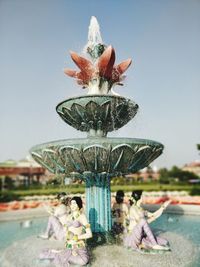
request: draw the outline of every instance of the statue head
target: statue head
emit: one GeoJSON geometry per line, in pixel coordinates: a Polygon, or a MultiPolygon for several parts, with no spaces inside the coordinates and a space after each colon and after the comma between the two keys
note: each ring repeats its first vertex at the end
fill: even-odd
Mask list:
{"type": "Polygon", "coordinates": [[[128,201],[130,201],[130,205],[132,205],[134,203],[139,202],[137,201],[141,200],[141,198],[143,190],[134,190],[133,192],[132,190],[131,199],[128,201]]]}
{"type": "Polygon", "coordinates": [[[67,193],[63,192],[59,193],[58,193],[56,198],[63,204],[67,205],[65,206],[69,205],[70,198],[69,198],[67,193]]]}
{"type": "Polygon", "coordinates": [[[118,204],[123,203],[124,197],[124,191],[122,190],[118,190],[116,193],[116,198],[115,196],[116,201],[118,204]]]}
{"type": "Polygon", "coordinates": [[[82,199],[79,197],[76,196],[72,198],[71,201],[71,207],[73,204],[73,206],[77,205],[79,211],[80,210],[81,210],[83,206],[82,199]]]}

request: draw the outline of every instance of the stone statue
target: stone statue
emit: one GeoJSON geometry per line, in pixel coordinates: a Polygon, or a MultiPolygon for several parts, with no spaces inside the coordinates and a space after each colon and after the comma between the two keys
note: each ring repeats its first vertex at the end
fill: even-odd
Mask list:
{"type": "Polygon", "coordinates": [[[82,199],[79,197],[74,197],[71,199],[70,206],[71,212],[67,219],[65,223],[65,227],[66,231],[65,233],[66,239],[65,247],[61,250],[51,249],[45,249],[40,255],[39,259],[48,259],[52,261],[57,266],[67,266],[72,263],[72,264],[83,265],[87,264],[89,260],[89,256],[88,252],[86,248],[85,240],[92,237],[92,233],[90,228],[90,224],[89,224],[85,215],[82,211],[83,204],[82,203],[82,199]]]}
{"type": "Polygon", "coordinates": [[[170,201],[166,201],[161,207],[160,209],[153,213],[151,213],[145,210],[141,207],[142,197],[142,190],[132,191],[132,196],[130,200],[130,204],[131,206],[129,212],[129,218],[130,224],[129,222],[128,232],[125,237],[124,240],[124,245],[131,248],[135,250],[147,249],[160,250],[169,250],[168,241],[160,237],[156,237],[153,233],[149,225],[149,224],[160,216],[164,210],[169,205],[170,201]]]}
{"type": "Polygon", "coordinates": [[[113,205],[112,209],[113,225],[112,229],[114,233],[114,234],[118,235],[124,233],[124,232],[126,228],[126,219],[128,215],[128,208],[126,204],[124,202],[124,194],[123,190],[118,190],[115,197],[116,201],[113,205]]]}
{"type": "Polygon", "coordinates": [[[38,236],[39,237],[43,239],[48,239],[51,237],[53,237],[58,240],[64,240],[65,236],[65,230],[64,226],[67,220],[67,218],[70,212],[70,208],[69,205],[70,199],[65,192],[61,192],[63,193],[59,193],[57,196],[58,201],[60,202],[58,206],[56,207],[55,208],[44,205],[44,206],[46,210],[50,215],[45,233],[38,236]]]}

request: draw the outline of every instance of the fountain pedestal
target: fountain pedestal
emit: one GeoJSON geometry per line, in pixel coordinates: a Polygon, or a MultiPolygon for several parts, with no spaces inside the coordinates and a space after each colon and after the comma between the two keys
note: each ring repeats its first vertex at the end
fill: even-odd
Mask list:
{"type": "Polygon", "coordinates": [[[97,233],[104,233],[110,231],[112,226],[111,211],[111,197],[110,182],[110,178],[109,174],[105,173],[101,174],[101,173],[94,174],[90,173],[92,174],[87,174],[85,178],[86,188],[86,210],[91,226],[92,232],[97,233]]]}

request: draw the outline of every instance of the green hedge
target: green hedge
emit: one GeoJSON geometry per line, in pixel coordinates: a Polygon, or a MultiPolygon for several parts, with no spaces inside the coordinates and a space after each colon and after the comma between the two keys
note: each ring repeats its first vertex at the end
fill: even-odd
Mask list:
{"type": "MultiPolygon", "coordinates": [[[[7,190],[0,193],[0,202],[5,202],[14,200],[18,200],[23,197],[25,196],[40,195],[48,195],[52,194],[55,195],[59,192],[63,191],[72,194],[84,193],[85,189],[84,185],[70,185],[66,186],[59,186],[36,189],[16,190],[18,189],[12,190],[7,190]]],[[[190,195],[200,195],[200,185],[171,185],[167,184],[163,185],[159,184],[153,184],[147,183],[149,184],[121,185],[115,185],[111,186],[111,190],[112,192],[116,192],[118,190],[124,190],[124,192],[129,192],[134,190],[138,190],[138,189],[146,191],[188,191],[190,195]]]]}

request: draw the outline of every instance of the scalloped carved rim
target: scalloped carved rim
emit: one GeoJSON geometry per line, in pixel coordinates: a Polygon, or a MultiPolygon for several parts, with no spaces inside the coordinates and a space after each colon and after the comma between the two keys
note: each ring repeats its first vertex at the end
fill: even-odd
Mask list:
{"type": "Polygon", "coordinates": [[[89,132],[91,129],[96,131],[100,130],[106,135],[107,133],[118,129],[122,127],[130,121],[136,114],[138,109],[138,105],[131,100],[123,97],[107,95],[103,96],[91,95],[89,96],[85,96],[73,98],[68,99],[58,104],[56,108],[57,112],[64,121],[71,126],[77,129],[77,130],[89,132]]]}
{"type": "Polygon", "coordinates": [[[82,174],[86,172],[101,173],[107,172],[112,176],[119,174],[126,174],[135,172],[147,166],[163,152],[163,145],[156,142],[147,144],[147,142],[139,144],[134,144],[134,138],[132,144],[125,142],[121,144],[100,144],[97,143],[81,145],[70,145],[54,144],[50,143],[48,147],[41,145],[41,148],[37,146],[30,151],[34,159],[40,164],[46,168],[51,172],[56,173],[66,173],[64,174],[77,173],[82,174]]]}

